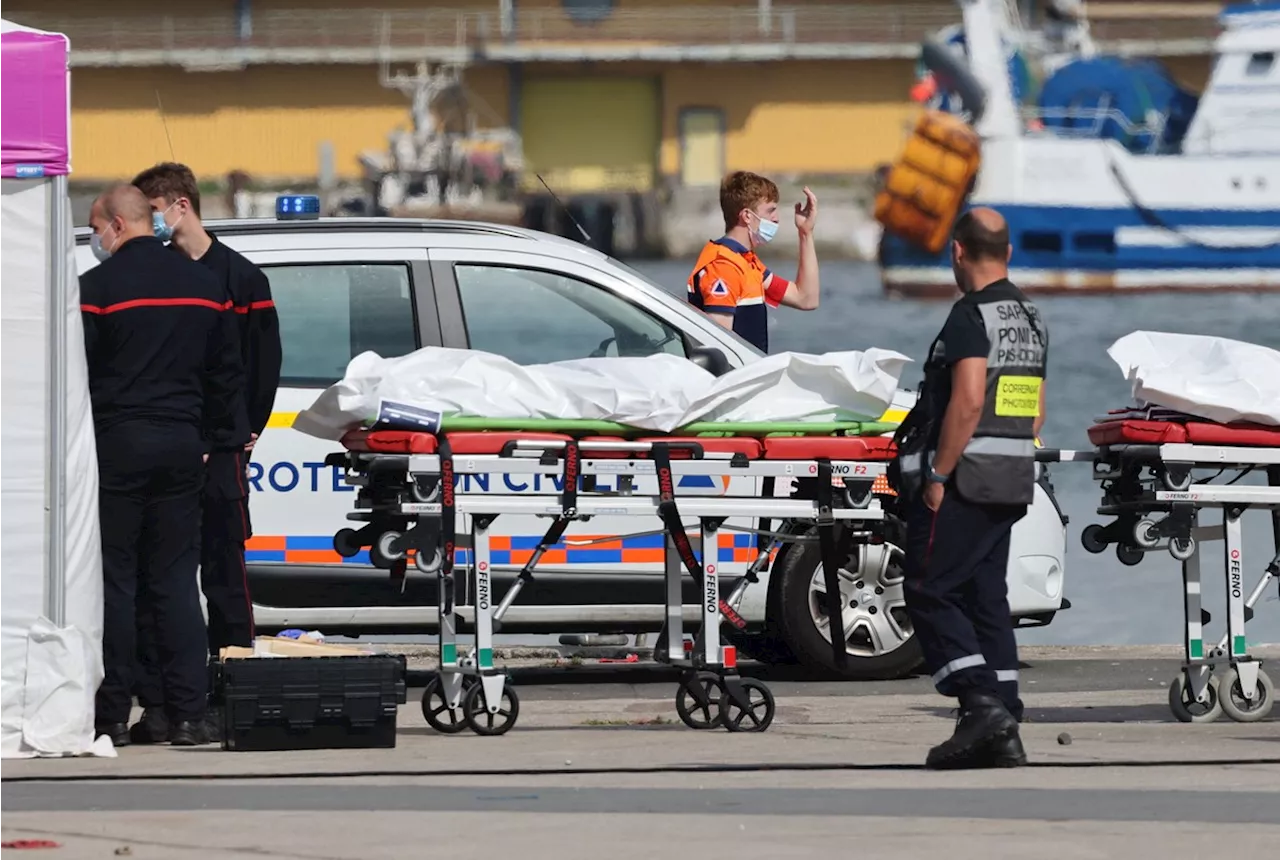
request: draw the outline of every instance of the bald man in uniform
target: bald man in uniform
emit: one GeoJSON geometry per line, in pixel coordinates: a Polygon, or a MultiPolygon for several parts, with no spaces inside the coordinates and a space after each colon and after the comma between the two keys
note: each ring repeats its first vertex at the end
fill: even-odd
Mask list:
{"type": "Polygon", "coordinates": [[[1009,230],[1002,216],[990,208],[974,208],[957,219],[951,246],[952,267],[961,295],[931,347],[919,400],[897,434],[907,532],[904,566],[905,603],[937,691],[960,700],[960,717],[952,737],[931,750],[925,763],[932,768],[1013,767],[1027,762],[1017,729],[1022,707],[1018,694],[1018,658],[1007,594],[1007,571],[1011,530],[1033,501],[1036,476],[1034,443],[1044,419],[1044,382],[1049,336],[1042,315],[1008,278],[1009,230]]]}
{"type": "Polygon", "coordinates": [[[205,627],[199,603],[197,568],[203,463],[212,452],[241,450],[250,439],[243,396],[244,376],[234,318],[221,282],[206,268],[166,249],[155,235],[150,202],[134,186],[122,184],[106,190],[90,208],[91,247],[100,264],[79,278],[90,388],[98,455],[104,587],[103,683],[97,692],[95,726],[118,746],[127,744],[136,644],[135,596],[141,583],[154,610],[171,745],[205,743],[204,723],[208,683],[205,627]]]}

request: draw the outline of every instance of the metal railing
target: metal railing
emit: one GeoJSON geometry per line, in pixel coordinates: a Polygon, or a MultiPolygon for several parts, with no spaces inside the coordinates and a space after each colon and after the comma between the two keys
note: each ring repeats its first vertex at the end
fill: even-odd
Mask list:
{"type": "MultiPolygon", "coordinates": [[[[269,50],[483,49],[504,46],[623,44],[664,45],[755,45],[910,44],[960,19],[958,7],[944,4],[857,4],[813,6],[776,6],[762,15],[752,3],[716,8],[671,6],[621,9],[598,21],[578,22],[559,9],[519,9],[508,21],[495,11],[446,9],[337,11],[312,9],[254,13],[244,32],[235,14],[122,16],[18,15],[19,23],[68,34],[73,52],[181,52],[240,48],[269,50]]],[[[1095,41],[1213,38],[1218,29],[1214,19],[1103,19],[1090,24],[1095,41]]]]}

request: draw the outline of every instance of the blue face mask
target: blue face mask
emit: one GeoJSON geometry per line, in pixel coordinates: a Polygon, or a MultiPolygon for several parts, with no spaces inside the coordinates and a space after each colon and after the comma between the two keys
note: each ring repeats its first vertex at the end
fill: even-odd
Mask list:
{"type": "Polygon", "coordinates": [[[752,240],[756,244],[765,244],[771,241],[776,235],[779,226],[778,222],[763,219],[758,215],[752,213],[760,223],[756,230],[751,231],[752,240]]]}
{"type": "Polygon", "coordinates": [[[162,212],[153,212],[153,231],[156,237],[162,241],[167,242],[171,240],[177,224],[181,222],[183,215],[171,226],[166,223],[165,216],[170,209],[177,205],[177,200],[162,212]]]}

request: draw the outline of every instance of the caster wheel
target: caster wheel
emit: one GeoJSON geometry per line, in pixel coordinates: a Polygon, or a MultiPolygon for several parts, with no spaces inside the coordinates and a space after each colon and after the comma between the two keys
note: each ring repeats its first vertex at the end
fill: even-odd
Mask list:
{"type": "Polygon", "coordinates": [[[773,695],[767,686],[755,680],[745,679],[739,683],[749,705],[745,708],[734,702],[727,689],[722,692],[719,702],[719,716],[725,728],[731,732],[763,732],[770,726],[775,713],[775,703],[773,695]]]}
{"type": "Polygon", "coordinates": [[[1169,553],[1175,559],[1181,561],[1186,561],[1194,555],[1196,550],[1196,545],[1193,538],[1188,538],[1184,540],[1180,538],[1171,538],[1169,545],[1169,553]]]}
{"type": "Polygon", "coordinates": [[[1138,547],[1147,548],[1154,548],[1159,542],[1159,537],[1156,531],[1156,523],[1151,520],[1143,519],[1136,524],[1133,531],[1134,536],[1134,540],[1138,547]]]}
{"type": "Polygon", "coordinates": [[[1207,700],[1203,703],[1194,701],[1191,691],[1187,684],[1185,674],[1180,673],[1169,686],[1169,705],[1174,715],[1180,722],[1193,723],[1206,723],[1216,721],[1223,711],[1219,695],[1219,679],[1215,676],[1210,677],[1207,689],[1207,700]]]}
{"type": "Polygon", "coordinates": [[[351,558],[358,554],[361,549],[356,531],[349,528],[343,528],[334,534],[333,543],[334,550],[343,558],[351,558]]]}
{"type": "Polygon", "coordinates": [[[379,535],[374,541],[369,550],[371,562],[377,567],[389,568],[393,563],[404,559],[404,553],[392,553],[391,544],[400,537],[400,533],[395,531],[388,531],[379,535]]]}
{"type": "Polygon", "coordinates": [[[414,563],[416,568],[421,572],[428,574],[432,574],[438,572],[442,566],[443,556],[441,549],[437,547],[430,551],[417,550],[414,556],[414,563]]]}
{"type": "Polygon", "coordinates": [[[1143,551],[1139,548],[1119,543],[1116,547],[1116,556],[1121,563],[1127,566],[1135,566],[1143,560],[1144,555],[1143,551]]]}
{"type": "Polygon", "coordinates": [[[464,694],[462,705],[463,713],[467,724],[477,735],[494,736],[504,734],[514,726],[519,714],[519,699],[513,688],[509,684],[505,684],[501,695],[502,699],[497,713],[489,713],[482,683],[475,683],[464,694]]]}
{"type": "Polygon", "coordinates": [[[1098,554],[1104,552],[1108,545],[1103,536],[1104,529],[1101,525],[1095,524],[1091,524],[1084,529],[1081,535],[1081,541],[1083,546],[1086,551],[1094,554],[1098,554]]]}
{"type": "Polygon", "coordinates": [[[675,702],[677,712],[681,719],[688,727],[699,730],[719,728],[723,722],[719,707],[719,702],[724,691],[723,681],[716,673],[702,671],[682,677],[675,702]]]}
{"type": "Polygon", "coordinates": [[[1239,722],[1256,722],[1266,718],[1273,709],[1275,692],[1273,682],[1263,671],[1259,671],[1252,701],[1245,697],[1237,669],[1233,667],[1223,673],[1219,686],[1219,691],[1222,710],[1233,720],[1239,722]]]}
{"type": "Polygon", "coordinates": [[[421,707],[424,718],[433,729],[444,734],[455,734],[465,730],[467,724],[461,712],[450,707],[444,697],[443,686],[440,676],[436,675],[428,683],[423,693],[421,707]]]}
{"type": "Polygon", "coordinates": [[[439,495],[440,487],[438,482],[434,482],[429,486],[425,486],[417,480],[411,482],[410,487],[411,494],[415,501],[422,503],[431,503],[437,501],[439,495]]]}
{"type": "Polygon", "coordinates": [[[1186,490],[1191,486],[1192,480],[1192,476],[1189,468],[1181,479],[1175,479],[1166,471],[1161,471],[1160,478],[1162,483],[1168,490],[1177,492],[1186,490]]]}

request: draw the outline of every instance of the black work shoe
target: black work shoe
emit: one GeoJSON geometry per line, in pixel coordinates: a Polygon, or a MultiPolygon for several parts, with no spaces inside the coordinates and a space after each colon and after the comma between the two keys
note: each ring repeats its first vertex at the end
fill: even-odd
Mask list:
{"type": "Polygon", "coordinates": [[[980,693],[970,695],[963,705],[952,738],[931,749],[926,759],[926,767],[937,769],[954,769],[992,766],[989,751],[995,744],[1017,736],[1017,723],[997,696],[980,693]]]}
{"type": "Polygon", "coordinates": [[[217,707],[210,707],[206,714],[204,725],[206,741],[210,743],[221,743],[222,739],[222,717],[221,708],[217,707]]]}
{"type": "Polygon", "coordinates": [[[131,741],[129,727],[126,722],[117,723],[101,724],[95,726],[95,736],[107,735],[110,739],[114,747],[121,747],[129,745],[131,741]]]}
{"type": "Polygon", "coordinates": [[[195,721],[184,720],[171,724],[168,740],[171,746],[192,746],[207,743],[205,732],[205,724],[203,720],[195,721]]]}
{"type": "Polygon", "coordinates": [[[989,744],[983,756],[983,766],[998,768],[1013,768],[1027,765],[1027,757],[1019,735],[1016,730],[1013,734],[996,739],[989,744]]]}
{"type": "Polygon", "coordinates": [[[129,728],[129,737],[133,743],[142,744],[157,744],[166,742],[169,734],[169,723],[167,717],[161,709],[155,708],[147,708],[140,719],[129,728]]]}

